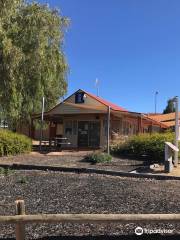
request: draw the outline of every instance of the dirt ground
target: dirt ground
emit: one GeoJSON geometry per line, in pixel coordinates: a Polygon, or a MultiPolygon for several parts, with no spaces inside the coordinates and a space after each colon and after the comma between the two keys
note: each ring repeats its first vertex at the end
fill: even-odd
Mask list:
{"type": "Polygon", "coordinates": [[[93,151],[80,151],[76,152],[64,151],[62,152],[61,152],[57,155],[53,153],[49,154],[42,154],[35,152],[30,153],[32,154],[19,155],[15,156],[3,157],[0,158],[0,164],[14,164],[12,163],[26,164],[41,165],[46,166],[48,165],[53,166],[74,167],[95,168],[111,170],[116,170],[128,172],[132,171],[142,166],[144,166],[144,162],[142,161],[136,160],[122,159],[113,157],[112,162],[108,163],[106,163],[92,164],[86,161],[85,158],[88,154],[92,152],[93,151]]]}
{"type": "MultiPolygon", "coordinates": [[[[7,176],[0,175],[0,215],[5,215],[14,214],[14,201],[17,199],[24,199],[25,201],[27,214],[48,213],[180,213],[180,208],[179,200],[180,198],[180,185],[179,181],[145,179],[116,177],[94,174],[86,174],[64,173],[36,171],[16,171],[7,176]]],[[[47,240],[47,236],[94,236],[98,235],[109,236],[124,236],[134,234],[134,230],[138,225],[134,223],[118,224],[69,224],[54,224],[50,225],[44,224],[40,225],[36,224],[26,226],[27,239],[43,238],[47,240]]],[[[148,229],[164,229],[169,230],[178,236],[180,233],[180,223],[172,224],[168,223],[164,224],[160,223],[147,224],[140,224],[141,227],[148,229]]],[[[14,237],[14,230],[13,226],[8,226],[0,225],[0,238],[7,238],[14,237]]]]}

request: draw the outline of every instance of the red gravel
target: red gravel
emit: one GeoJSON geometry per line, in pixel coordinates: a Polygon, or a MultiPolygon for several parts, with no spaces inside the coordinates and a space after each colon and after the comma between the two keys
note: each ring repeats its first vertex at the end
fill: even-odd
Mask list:
{"type": "MultiPolygon", "coordinates": [[[[12,203],[17,199],[25,199],[27,214],[34,213],[121,213],[180,213],[180,207],[179,201],[180,197],[180,181],[170,181],[130,178],[115,177],[93,174],[81,174],[35,171],[17,171],[8,177],[0,175],[0,203],[12,203]],[[22,176],[25,177],[26,183],[21,183],[22,176]]],[[[54,224],[50,225],[46,224],[39,225],[35,224],[26,226],[27,235],[27,239],[45,237],[47,240],[47,236],[83,236],[90,235],[94,236],[101,235],[127,235],[134,234],[134,230],[137,225],[135,223],[121,224],[70,224],[54,224]]],[[[141,224],[141,226],[150,229],[172,229],[174,234],[180,234],[180,224],[165,224],[157,223],[155,224],[141,224]]],[[[11,226],[0,225],[0,238],[14,237],[14,228],[11,226]]],[[[14,206],[0,206],[0,215],[10,214],[14,214],[14,206]]]]}
{"type": "Polygon", "coordinates": [[[123,171],[128,172],[138,168],[143,165],[143,161],[117,158],[113,157],[112,162],[108,163],[101,163],[93,165],[85,160],[85,155],[76,155],[79,154],[75,152],[70,155],[55,156],[39,154],[32,154],[13,156],[5,157],[1,157],[0,160],[0,164],[11,164],[15,163],[26,164],[41,165],[45,166],[48,165],[53,166],[78,167],[82,167],[86,168],[91,167],[101,169],[123,171]]]}

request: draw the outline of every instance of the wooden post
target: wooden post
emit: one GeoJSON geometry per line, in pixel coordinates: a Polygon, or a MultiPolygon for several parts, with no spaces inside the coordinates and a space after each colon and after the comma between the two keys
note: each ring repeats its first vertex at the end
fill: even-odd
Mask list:
{"type": "Polygon", "coordinates": [[[40,137],[40,152],[42,150],[42,146],[43,134],[43,129],[44,115],[44,103],[45,99],[43,96],[42,101],[42,109],[41,118],[41,122],[40,137]]]}
{"type": "MultiPolygon", "coordinates": [[[[17,223],[16,226],[15,232],[16,236],[16,240],[25,240],[25,225],[22,223],[17,223]]],[[[25,207],[24,200],[18,200],[16,201],[15,202],[15,207],[16,215],[25,215],[25,207]]]]}
{"type": "Polygon", "coordinates": [[[29,137],[33,139],[34,139],[34,120],[32,117],[31,120],[29,131],[29,137]]]}
{"type": "Polygon", "coordinates": [[[138,134],[141,134],[142,132],[142,116],[138,117],[138,134]]]}

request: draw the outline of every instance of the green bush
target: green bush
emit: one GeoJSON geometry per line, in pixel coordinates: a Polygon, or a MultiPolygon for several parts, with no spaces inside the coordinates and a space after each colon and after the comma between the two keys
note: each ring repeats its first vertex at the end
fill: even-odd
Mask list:
{"type": "Polygon", "coordinates": [[[32,147],[32,143],[31,139],[23,135],[12,132],[8,130],[0,129],[0,156],[15,155],[22,153],[27,153],[31,151],[32,147]]]}
{"type": "Polygon", "coordinates": [[[24,184],[28,183],[28,178],[25,176],[21,176],[17,182],[18,183],[24,184]]]}
{"type": "Polygon", "coordinates": [[[156,161],[160,161],[164,160],[164,151],[165,143],[166,141],[171,142],[173,142],[174,138],[174,134],[170,132],[166,133],[156,133],[149,135],[151,134],[143,134],[131,137],[124,143],[120,144],[118,143],[111,146],[111,153],[116,154],[123,155],[125,156],[130,155],[137,158],[145,155],[148,159],[151,159],[156,162],[156,161]]]}
{"type": "Polygon", "coordinates": [[[92,164],[101,163],[111,162],[112,158],[112,156],[106,153],[93,153],[87,156],[87,161],[91,162],[92,164]]]}
{"type": "Polygon", "coordinates": [[[14,170],[13,169],[0,167],[0,175],[8,176],[14,173],[14,170]]]}

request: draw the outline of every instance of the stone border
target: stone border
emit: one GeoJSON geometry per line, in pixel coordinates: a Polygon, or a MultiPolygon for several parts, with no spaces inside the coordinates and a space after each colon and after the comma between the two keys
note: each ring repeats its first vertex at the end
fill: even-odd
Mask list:
{"type": "Polygon", "coordinates": [[[144,178],[160,180],[180,180],[180,177],[176,176],[172,176],[156,174],[137,173],[127,172],[118,171],[110,170],[99,169],[91,168],[85,168],[71,167],[67,167],[44,165],[40,165],[20,164],[16,164],[12,163],[14,164],[0,164],[0,167],[9,168],[17,170],[32,170],[51,171],[69,172],[80,173],[91,173],[108,175],[113,176],[129,177],[140,178],[144,178]]]}

